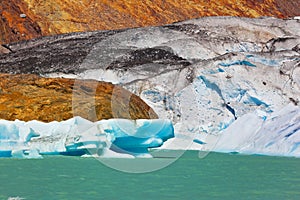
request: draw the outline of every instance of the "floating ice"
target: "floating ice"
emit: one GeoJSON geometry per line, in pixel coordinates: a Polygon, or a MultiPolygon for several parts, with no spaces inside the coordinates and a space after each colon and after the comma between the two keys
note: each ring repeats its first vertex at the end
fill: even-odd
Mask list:
{"type": "Polygon", "coordinates": [[[98,156],[109,157],[124,157],[149,156],[148,148],[159,147],[168,139],[174,137],[174,131],[171,121],[167,120],[148,120],[142,119],[136,120],[116,119],[104,120],[93,123],[80,117],[75,117],[66,121],[45,123],[37,121],[22,122],[18,120],[14,121],[0,120],[0,157],[33,158],[38,158],[45,154],[56,155],[74,155],[79,156],[89,154],[94,154],[98,156]]]}

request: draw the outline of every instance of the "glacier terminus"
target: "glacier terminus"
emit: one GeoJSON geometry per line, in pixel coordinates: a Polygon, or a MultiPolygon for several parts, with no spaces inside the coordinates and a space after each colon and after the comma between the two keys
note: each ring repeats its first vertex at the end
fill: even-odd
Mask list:
{"type": "MultiPolygon", "coordinates": [[[[280,19],[265,17],[251,19],[234,17],[204,17],[163,26],[106,31],[87,32],[45,37],[25,42],[21,42],[8,45],[14,53],[0,57],[0,71],[4,73],[33,73],[48,77],[69,77],[81,79],[92,79],[116,83],[142,98],[158,114],[160,121],[140,121],[128,126],[130,130],[121,131],[113,128],[115,124],[129,124],[134,123],[117,120],[100,121],[92,125],[99,133],[88,139],[84,139],[84,133],[78,140],[70,126],[62,126],[69,123],[73,124],[77,121],[88,126],[91,122],[76,117],[68,122],[43,124],[27,122],[25,129],[20,121],[1,123],[1,129],[15,133],[6,142],[1,132],[1,154],[4,155],[3,147],[23,145],[27,142],[41,152],[73,152],[86,148],[95,149],[114,144],[120,148],[108,148],[115,152],[129,152],[128,156],[148,155],[147,148],[178,149],[192,149],[204,151],[233,152],[241,153],[300,157],[300,34],[300,19],[280,19]],[[43,55],[29,58],[33,65],[24,68],[25,62],[20,62],[16,55],[29,53],[34,49],[43,55]],[[54,135],[50,137],[50,127],[55,125],[63,132],[73,134],[60,135],[56,144],[54,135]],[[147,130],[149,135],[136,138],[127,135],[138,129],[138,135],[147,130]],[[37,128],[41,126],[47,126],[43,138],[37,128]],[[60,63],[59,57],[63,53],[71,58],[60,63]],[[53,145],[38,146],[43,142],[51,141],[53,145]],[[143,128],[148,123],[152,124],[150,129],[143,128]],[[108,132],[100,129],[109,125],[108,132]],[[28,125],[37,126],[36,130],[28,125]],[[157,132],[157,125],[162,130],[157,132]],[[49,55],[58,59],[53,60],[49,55]]],[[[26,152],[26,156],[35,155],[34,150],[26,152]]],[[[19,152],[14,150],[12,155],[21,156],[19,152]]]]}

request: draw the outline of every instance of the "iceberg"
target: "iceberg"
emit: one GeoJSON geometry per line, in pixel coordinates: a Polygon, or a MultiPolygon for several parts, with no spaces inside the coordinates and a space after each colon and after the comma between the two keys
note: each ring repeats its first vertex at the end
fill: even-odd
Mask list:
{"type": "Polygon", "coordinates": [[[17,120],[14,121],[0,120],[0,157],[31,158],[39,158],[43,155],[70,155],[77,156],[90,155],[104,157],[151,157],[147,149],[161,146],[166,141],[170,138],[174,137],[174,129],[171,121],[158,119],[152,120],[140,119],[136,120],[120,119],[115,119],[103,120],[96,122],[92,122],[79,117],[60,122],[52,122],[46,123],[38,121],[33,121],[25,122],[17,120]]]}

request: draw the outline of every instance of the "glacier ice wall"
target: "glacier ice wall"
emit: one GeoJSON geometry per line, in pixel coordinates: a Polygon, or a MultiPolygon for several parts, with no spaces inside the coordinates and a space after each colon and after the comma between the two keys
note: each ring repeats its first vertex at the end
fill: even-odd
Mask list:
{"type": "MultiPolygon", "coordinates": [[[[209,17],[186,21],[162,27],[153,27],[127,30],[107,38],[96,44],[94,48],[81,65],[86,70],[76,75],[81,78],[93,78],[99,80],[110,81],[121,85],[139,96],[155,109],[161,118],[171,119],[175,125],[176,138],[196,141],[197,144],[187,144],[184,148],[194,148],[204,150],[213,150],[221,133],[232,126],[241,123],[245,133],[238,136],[242,139],[254,141],[253,135],[258,127],[262,136],[269,132],[259,125],[264,118],[268,119],[290,104],[299,107],[300,95],[300,53],[299,49],[300,39],[299,31],[300,23],[296,20],[283,20],[271,18],[252,19],[227,17],[209,17]],[[96,67],[88,69],[91,64],[96,67]]],[[[300,155],[287,149],[266,147],[263,143],[254,147],[248,152],[287,155],[300,155]]],[[[231,143],[232,137],[221,141],[225,144],[232,144],[236,151],[240,151],[242,142],[231,143]]],[[[293,144],[285,141],[281,144],[295,146],[299,141],[295,139],[293,144]]],[[[287,127],[293,122],[283,121],[287,127]]],[[[174,142],[168,148],[176,148],[174,142]]],[[[280,119],[277,123],[283,123],[280,119]]],[[[221,147],[217,150],[223,151],[221,147]]],[[[296,120],[296,124],[300,123],[296,120]]]]}
{"type": "MultiPolygon", "coordinates": [[[[205,127],[213,127],[208,131],[216,133],[231,123],[240,116],[258,109],[268,113],[282,108],[291,102],[299,103],[299,78],[300,68],[299,45],[300,41],[299,32],[300,25],[297,20],[284,20],[272,18],[253,19],[229,17],[207,17],[199,19],[191,20],[160,27],[154,27],[125,30],[104,39],[95,44],[92,51],[80,65],[81,72],[75,75],[80,78],[93,78],[99,80],[109,81],[119,84],[140,96],[155,109],[161,118],[170,118],[175,122],[191,119],[199,121],[201,125],[200,129],[206,131],[205,127]],[[183,104],[190,104],[194,111],[189,114],[183,104]],[[189,96],[189,100],[185,97],[189,96]]],[[[51,76],[58,76],[52,72],[51,76]]]]}
{"type": "Polygon", "coordinates": [[[260,116],[256,113],[249,113],[243,116],[232,124],[228,129],[224,130],[215,147],[214,151],[227,152],[236,152],[248,154],[261,154],[265,155],[288,156],[300,157],[300,108],[293,105],[289,105],[279,111],[273,113],[267,117],[262,115],[260,116]]]}
{"type": "MultiPolygon", "coordinates": [[[[151,27],[125,30],[104,39],[95,44],[92,50],[86,58],[80,65],[81,72],[75,75],[80,78],[93,78],[99,80],[109,81],[121,85],[139,96],[155,109],[161,118],[172,119],[175,128],[176,138],[182,142],[171,142],[168,148],[192,148],[204,150],[213,150],[215,146],[218,151],[228,150],[233,151],[300,156],[297,150],[277,148],[260,142],[244,150],[243,139],[255,143],[257,139],[252,134],[259,134],[263,137],[269,133],[262,122],[266,118],[268,123],[273,115],[291,104],[299,108],[300,94],[300,57],[299,52],[300,37],[299,33],[300,27],[299,21],[294,19],[284,20],[272,18],[265,18],[253,19],[230,17],[206,17],[199,19],[195,19],[161,27],[151,27]],[[237,133],[231,129],[239,124],[238,130],[245,133],[239,135],[237,141],[229,136],[221,140],[216,144],[220,135],[228,135],[225,130],[237,133]],[[225,145],[223,150],[222,145],[218,147],[220,141],[225,145]],[[184,140],[196,141],[194,143],[184,142],[184,140]],[[180,143],[185,143],[186,145],[173,146],[180,143]]],[[[294,136],[279,143],[296,149],[298,141],[294,136]],[[287,141],[293,139],[292,143],[287,141]]],[[[288,120],[293,118],[292,113],[285,113],[286,121],[276,121],[288,127],[293,123],[300,124],[299,120],[294,122],[288,120]]],[[[275,144],[279,144],[276,139],[268,138],[275,144]]],[[[53,74],[49,76],[57,76],[62,74],[53,74]]]]}

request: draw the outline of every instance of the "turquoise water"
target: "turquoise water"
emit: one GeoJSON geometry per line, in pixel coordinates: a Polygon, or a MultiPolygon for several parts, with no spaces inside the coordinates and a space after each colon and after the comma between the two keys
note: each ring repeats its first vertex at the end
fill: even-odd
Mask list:
{"type": "Polygon", "coordinates": [[[107,167],[97,160],[93,158],[67,157],[62,157],[50,156],[43,159],[31,160],[7,159],[0,159],[0,199],[5,199],[18,196],[27,199],[129,199],[243,199],[300,199],[300,159],[276,157],[232,155],[227,154],[211,153],[203,159],[198,158],[198,152],[194,151],[188,151],[179,159],[169,166],[157,171],[149,173],[133,174],[121,172],[107,167]]]}

